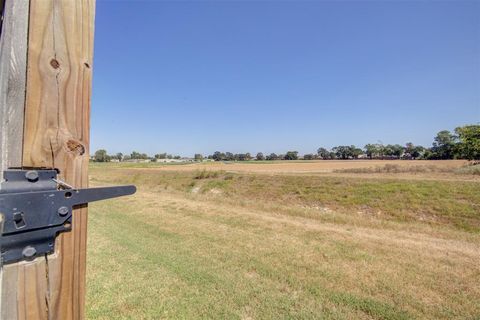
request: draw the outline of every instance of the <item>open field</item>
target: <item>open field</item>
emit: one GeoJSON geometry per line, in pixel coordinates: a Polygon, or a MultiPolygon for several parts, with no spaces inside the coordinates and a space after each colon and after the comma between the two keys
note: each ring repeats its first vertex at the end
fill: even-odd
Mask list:
{"type": "Polygon", "coordinates": [[[381,167],[387,164],[404,167],[433,167],[439,170],[447,170],[460,167],[468,162],[464,160],[420,160],[416,161],[394,160],[319,160],[307,161],[299,160],[297,161],[255,161],[233,162],[211,162],[167,165],[159,163],[117,163],[107,164],[110,166],[154,168],[158,170],[173,171],[219,170],[240,172],[257,173],[324,173],[333,172],[337,170],[363,168],[381,167]]]}
{"type": "Polygon", "coordinates": [[[334,176],[361,176],[370,177],[385,178],[394,177],[398,179],[461,180],[480,180],[480,167],[475,168],[476,174],[468,174],[471,168],[467,166],[468,162],[463,160],[420,160],[416,161],[394,160],[322,160],[306,161],[301,160],[297,161],[259,161],[225,162],[181,163],[166,164],[160,163],[121,163],[95,164],[98,166],[105,165],[111,168],[149,169],[163,171],[183,172],[212,171],[222,171],[234,173],[255,174],[318,175],[324,176],[333,173],[334,176]]]}
{"type": "Polygon", "coordinates": [[[368,174],[342,173],[333,170],[351,169],[350,164],[328,169],[316,163],[213,164],[196,165],[92,164],[91,169],[91,185],[134,183],[140,188],[135,196],[91,205],[89,220],[87,315],[92,319],[224,318],[229,319],[276,319],[280,318],[327,319],[477,319],[480,314],[480,181],[474,175],[458,175],[450,172],[463,164],[455,162],[434,162],[445,169],[419,172],[430,180],[408,178],[409,172],[368,174]],[[330,172],[308,174],[307,165],[330,172]],[[446,174],[456,179],[444,179],[446,174]]]}

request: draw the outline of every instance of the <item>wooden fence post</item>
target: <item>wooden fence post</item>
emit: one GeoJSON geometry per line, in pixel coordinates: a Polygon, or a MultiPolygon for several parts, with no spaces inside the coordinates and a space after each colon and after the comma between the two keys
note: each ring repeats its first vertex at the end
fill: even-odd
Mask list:
{"type": "MultiPolygon", "coordinates": [[[[95,5],[94,0],[6,0],[5,8],[16,7],[17,3],[24,2],[27,6],[28,35],[26,37],[26,82],[23,106],[10,104],[6,105],[0,104],[0,115],[8,114],[9,107],[24,113],[20,147],[16,145],[21,151],[21,165],[25,167],[54,167],[61,171],[59,178],[78,188],[88,186],[89,134],[89,124],[95,5]]],[[[1,319],[84,319],[86,250],[87,210],[85,206],[74,211],[72,230],[57,237],[55,254],[40,258],[32,262],[25,262],[4,266],[2,272],[1,319]]],[[[14,13],[12,17],[6,17],[1,39],[8,39],[8,24],[9,18],[15,23],[21,17],[14,13]]],[[[2,140],[2,155],[4,147],[13,144],[9,139],[4,145],[2,140]]],[[[8,155],[4,160],[9,162],[9,167],[13,164],[8,155]]],[[[5,117],[2,121],[2,138],[4,133],[5,117]]],[[[5,63],[2,49],[1,64],[5,63]]],[[[12,135],[7,132],[6,137],[12,139],[12,135]]]]}

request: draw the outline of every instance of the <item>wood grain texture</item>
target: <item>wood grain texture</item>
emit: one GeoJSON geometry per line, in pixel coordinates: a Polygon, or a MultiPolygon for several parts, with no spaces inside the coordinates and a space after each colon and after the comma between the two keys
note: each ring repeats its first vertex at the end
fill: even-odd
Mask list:
{"type": "Polygon", "coordinates": [[[26,65],[29,0],[17,0],[15,1],[7,1],[4,8],[3,17],[2,32],[0,44],[0,171],[8,167],[20,166],[22,157],[24,109],[25,100],[26,65]]]}
{"type": "MultiPolygon", "coordinates": [[[[31,2],[28,50],[27,92],[26,98],[23,164],[27,166],[43,167],[54,167],[60,169],[60,178],[76,187],[88,187],[87,173],[89,157],[89,129],[94,23],[95,4],[93,0],[39,0],[31,2]]],[[[86,255],[87,208],[74,210],[72,232],[64,233],[57,238],[55,255],[48,257],[48,299],[49,319],[84,319],[86,255]]]]}
{"type": "MultiPolygon", "coordinates": [[[[29,0],[9,0],[4,5],[2,32],[0,44],[0,172],[9,167],[18,167],[22,165],[22,154],[25,96],[27,45],[29,5],[29,0]]],[[[45,294],[47,286],[44,258],[39,258],[32,262],[9,265],[1,268],[0,281],[1,292],[0,297],[0,319],[23,319],[27,318],[42,319],[46,318],[45,294]],[[22,299],[28,295],[29,299],[22,299]],[[17,302],[21,300],[21,305],[17,302]]]]}
{"type": "Polygon", "coordinates": [[[22,262],[15,264],[4,266],[2,272],[3,279],[2,282],[2,306],[1,319],[48,319],[48,311],[46,302],[48,289],[48,284],[46,278],[46,264],[44,258],[39,258],[32,262],[22,262]]]}
{"type": "MultiPolygon", "coordinates": [[[[54,167],[60,169],[60,178],[76,187],[86,187],[88,183],[87,173],[89,156],[89,123],[95,4],[93,0],[31,0],[29,15],[28,51],[23,152],[22,165],[30,167],[54,167]]],[[[2,319],[84,319],[86,250],[87,208],[74,210],[72,232],[64,233],[57,237],[55,253],[45,258],[41,258],[34,261],[5,266],[2,271],[4,279],[2,297],[4,304],[2,308],[2,319]]]]}

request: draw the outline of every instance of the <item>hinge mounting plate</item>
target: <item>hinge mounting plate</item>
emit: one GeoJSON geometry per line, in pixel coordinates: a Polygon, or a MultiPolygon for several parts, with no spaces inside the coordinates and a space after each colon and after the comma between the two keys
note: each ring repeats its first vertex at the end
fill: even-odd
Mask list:
{"type": "Polygon", "coordinates": [[[1,230],[0,243],[1,257],[3,264],[32,259],[36,257],[54,252],[56,235],[61,232],[70,231],[72,226],[72,213],[73,207],[95,201],[133,194],[136,190],[135,186],[123,186],[77,189],[62,189],[66,187],[58,182],[57,177],[58,170],[52,169],[41,169],[33,170],[9,169],[4,172],[4,180],[0,185],[0,213],[3,217],[3,229],[1,230]]]}

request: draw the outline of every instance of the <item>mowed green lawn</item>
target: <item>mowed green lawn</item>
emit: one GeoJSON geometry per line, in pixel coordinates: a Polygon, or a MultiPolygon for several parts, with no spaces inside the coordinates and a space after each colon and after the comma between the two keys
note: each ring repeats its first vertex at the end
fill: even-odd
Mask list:
{"type": "Polygon", "coordinates": [[[166,172],[149,168],[93,165],[91,169],[91,185],[134,183],[140,188],[135,196],[90,205],[87,283],[87,317],[91,319],[178,319],[201,318],[226,319],[477,319],[480,315],[480,183],[473,181],[431,181],[323,176],[265,175],[235,174],[223,172],[166,172]]]}

